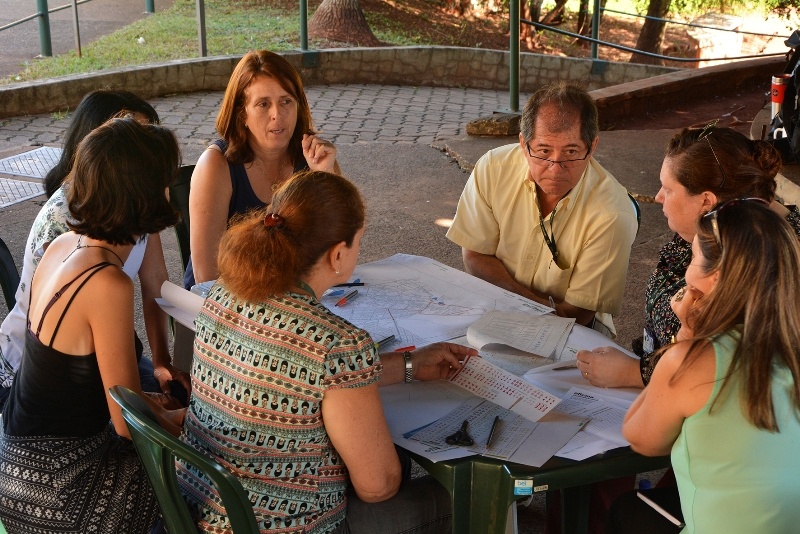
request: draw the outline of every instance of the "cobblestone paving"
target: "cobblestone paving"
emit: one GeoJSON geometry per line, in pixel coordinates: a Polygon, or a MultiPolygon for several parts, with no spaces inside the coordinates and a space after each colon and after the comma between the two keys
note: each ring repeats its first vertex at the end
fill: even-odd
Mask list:
{"type": "MultiPolygon", "coordinates": [[[[325,138],[337,144],[381,143],[392,144],[429,144],[438,138],[464,134],[464,126],[472,120],[509,107],[509,92],[472,89],[366,85],[309,86],[306,91],[316,127],[325,138]]],[[[215,136],[214,123],[223,92],[198,92],[189,94],[179,94],[150,100],[160,115],[163,124],[171,128],[184,146],[184,161],[191,162],[215,136]]],[[[69,116],[54,114],[28,116],[0,119],[0,151],[26,145],[58,145],[69,122],[69,116]]]]}

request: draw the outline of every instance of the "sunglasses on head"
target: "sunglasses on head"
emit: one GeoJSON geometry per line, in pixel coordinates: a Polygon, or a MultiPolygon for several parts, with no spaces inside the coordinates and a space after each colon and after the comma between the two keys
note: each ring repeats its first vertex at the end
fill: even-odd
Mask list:
{"type": "Polygon", "coordinates": [[[727,177],[725,172],[718,158],[709,138],[713,132],[713,130],[716,126],[718,122],[718,119],[707,125],[700,133],[697,139],[700,140],[705,139],[708,144],[717,163],[722,175],[722,179],[719,185],[720,190],[724,186],[727,177]]]}
{"type": "Polygon", "coordinates": [[[746,202],[756,202],[769,207],[769,202],[764,199],[756,197],[751,197],[749,198],[738,198],[729,200],[720,205],[718,208],[707,213],[703,217],[703,219],[710,218],[713,232],[717,244],[722,251],[722,245],[718,221],[718,213],[730,207],[746,202]]]}

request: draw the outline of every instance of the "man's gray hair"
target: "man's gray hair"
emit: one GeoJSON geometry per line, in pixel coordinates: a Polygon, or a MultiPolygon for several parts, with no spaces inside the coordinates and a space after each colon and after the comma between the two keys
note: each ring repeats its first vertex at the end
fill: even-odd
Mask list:
{"type": "Polygon", "coordinates": [[[557,106],[560,120],[548,125],[552,131],[558,132],[563,131],[573,126],[576,114],[580,121],[581,138],[589,149],[599,133],[598,114],[597,107],[588,92],[580,86],[566,82],[561,81],[541,87],[529,98],[523,109],[521,118],[520,129],[525,141],[529,141],[535,136],[534,125],[542,107],[553,105],[557,106]]]}

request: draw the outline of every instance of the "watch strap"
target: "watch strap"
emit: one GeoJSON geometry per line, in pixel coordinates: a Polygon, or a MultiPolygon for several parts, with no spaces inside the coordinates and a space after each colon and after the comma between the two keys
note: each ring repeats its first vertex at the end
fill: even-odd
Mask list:
{"type": "Polygon", "coordinates": [[[413,378],[413,368],[412,361],[411,352],[407,351],[403,351],[403,355],[405,367],[404,376],[404,382],[408,383],[412,382],[413,378]]]}

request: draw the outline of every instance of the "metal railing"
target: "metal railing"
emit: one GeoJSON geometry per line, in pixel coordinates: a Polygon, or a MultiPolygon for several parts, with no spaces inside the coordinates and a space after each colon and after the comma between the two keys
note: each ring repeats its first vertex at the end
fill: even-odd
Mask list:
{"type": "Polygon", "coordinates": [[[789,39],[789,35],[783,36],[776,34],[767,34],[755,32],[751,32],[735,29],[722,28],[711,26],[701,25],[696,23],[679,21],[670,19],[666,19],[647,15],[644,15],[619,11],[603,7],[599,8],[602,11],[650,20],[678,25],[682,25],[691,27],[743,34],[744,35],[750,35],[766,37],[779,37],[789,39]]]}
{"type": "Polygon", "coordinates": [[[780,52],[756,54],[736,56],[729,56],[714,58],[689,58],[669,56],[643,51],[638,49],[604,41],[584,36],[571,32],[524,19],[520,19],[520,22],[530,25],[540,29],[545,29],[563,35],[587,41],[597,45],[601,45],[649,57],[671,61],[696,63],[702,61],[716,61],[731,60],[750,59],[762,57],[784,56],[787,52],[780,52]]]}
{"type": "MultiPolygon", "coordinates": [[[[80,35],[77,6],[92,1],[90,0],[72,0],[70,4],[66,4],[55,8],[49,9],[47,0],[36,0],[37,6],[37,12],[2,26],[0,26],[0,31],[8,29],[33,19],[38,19],[40,47],[40,52],[41,56],[46,57],[52,56],[52,44],[50,28],[49,14],[57,12],[65,9],[72,8],[73,12],[73,30],[78,56],[81,57],[81,52],[80,35]]],[[[154,0],[145,0],[145,13],[155,13],[154,0]]]]}
{"type": "MultiPolygon", "coordinates": [[[[727,29],[690,23],[686,23],[644,15],[638,15],[611,10],[600,6],[600,0],[593,0],[591,37],[578,34],[525,19],[521,19],[519,15],[520,0],[510,0],[510,39],[509,50],[510,54],[509,67],[509,111],[513,113],[519,113],[519,63],[520,53],[519,28],[521,23],[527,24],[538,29],[550,31],[591,43],[591,60],[599,59],[598,49],[600,45],[659,59],[679,62],[722,61],[786,55],[784,52],[717,58],[684,58],[668,56],[642,51],[634,48],[599,40],[600,14],[602,10],[665,22],[722,31],[732,31],[727,29]]],[[[738,31],[739,33],[775,37],[771,34],[756,34],[749,32],[738,31]]]]}

